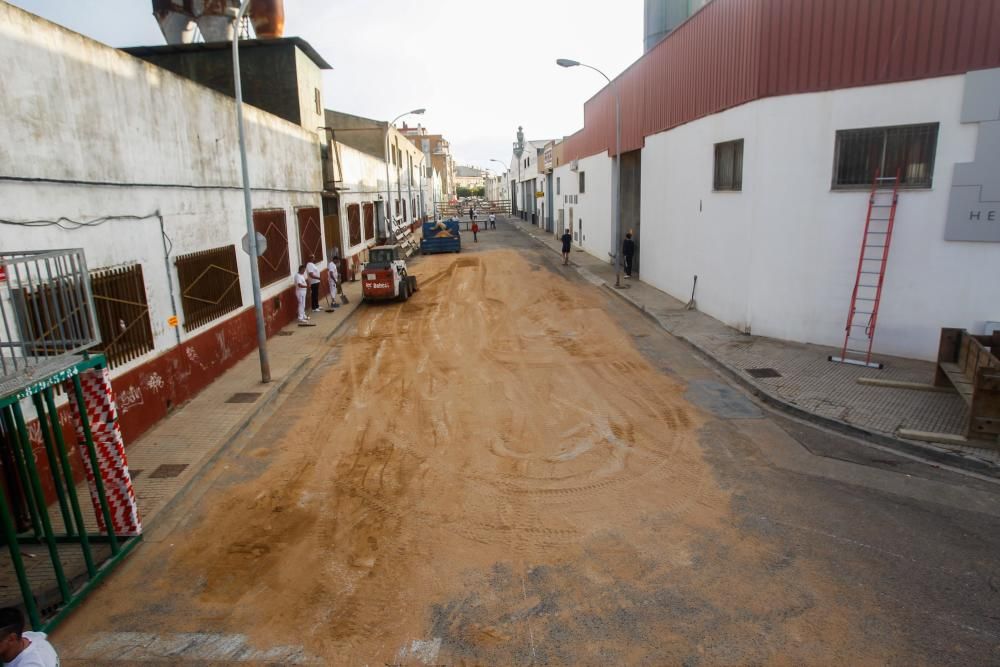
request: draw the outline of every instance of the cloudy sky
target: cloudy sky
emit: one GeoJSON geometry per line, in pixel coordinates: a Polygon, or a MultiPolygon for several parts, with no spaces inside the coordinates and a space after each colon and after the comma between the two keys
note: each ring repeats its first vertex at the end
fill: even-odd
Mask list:
{"type": "MultiPolygon", "coordinates": [[[[592,64],[613,77],[642,54],[642,0],[599,1],[590,0],[285,0],[286,35],[304,37],[335,69],[325,74],[324,97],[326,107],[384,120],[416,107],[427,107],[425,116],[410,118],[449,138],[458,162],[488,167],[490,157],[507,162],[518,125],[523,125],[528,139],[546,139],[567,135],[582,127],[584,102],[605,83],[599,75],[583,68],[563,69],[554,64],[555,59],[564,56],[592,64]]],[[[164,44],[148,0],[7,0],[25,9],[112,46],[164,44]]]]}

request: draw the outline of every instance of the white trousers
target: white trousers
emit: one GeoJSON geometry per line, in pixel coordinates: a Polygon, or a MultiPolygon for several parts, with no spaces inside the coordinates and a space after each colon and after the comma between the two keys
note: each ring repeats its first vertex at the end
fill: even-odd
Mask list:
{"type": "Polygon", "coordinates": [[[304,320],[306,316],[305,312],[307,288],[297,287],[295,291],[297,302],[297,315],[299,320],[304,320]]]}

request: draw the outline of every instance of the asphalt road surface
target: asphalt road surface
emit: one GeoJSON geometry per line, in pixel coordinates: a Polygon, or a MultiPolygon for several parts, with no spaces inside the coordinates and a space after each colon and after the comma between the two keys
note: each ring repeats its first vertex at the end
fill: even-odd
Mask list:
{"type": "Polygon", "coordinates": [[[515,665],[975,665],[1000,664],[1000,489],[993,483],[931,466],[778,415],[761,407],[683,345],[505,223],[456,255],[427,256],[412,263],[422,288],[409,302],[365,305],[306,380],[257,429],[223,455],[193,498],[108,581],[55,635],[65,665],[142,664],[515,665]]]}

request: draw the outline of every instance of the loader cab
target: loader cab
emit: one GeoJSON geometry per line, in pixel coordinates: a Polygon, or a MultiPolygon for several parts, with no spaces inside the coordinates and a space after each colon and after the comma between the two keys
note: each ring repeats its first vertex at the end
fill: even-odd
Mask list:
{"type": "Polygon", "coordinates": [[[369,259],[365,266],[368,268],[388,268],[396,261],[400,260],[402,256],[398,245],[390,246],[377,246],[370,249],[369,254],[369,259]]]}

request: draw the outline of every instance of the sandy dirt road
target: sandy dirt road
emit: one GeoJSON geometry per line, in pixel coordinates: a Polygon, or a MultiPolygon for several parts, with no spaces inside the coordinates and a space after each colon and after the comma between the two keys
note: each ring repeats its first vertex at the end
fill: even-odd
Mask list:
{"type": "Polygon", "coordinates": [[[157,641],[164,661],[212,663],[228,641],[230,661],[267,664],[416,665],[918,664],[898,623],[867,587],[849,579],[824,554],[796,551],[779,531],[751,530],[737,508],[739,491],[707,462],[704,439],[716,419],[689,401],[684,381],[653,366],[606,311],[599,290],[555,276],[511,249],[424,258],[416,267],[422,290],[408,302],[370,305],[360,313],[353,330],[336,342],[329,358],[240,451],[225,462],[225,472],[168,540],[148,544],[57,633],[71,664],[113,664],[112,656],[150,661],[157,641]]]}

